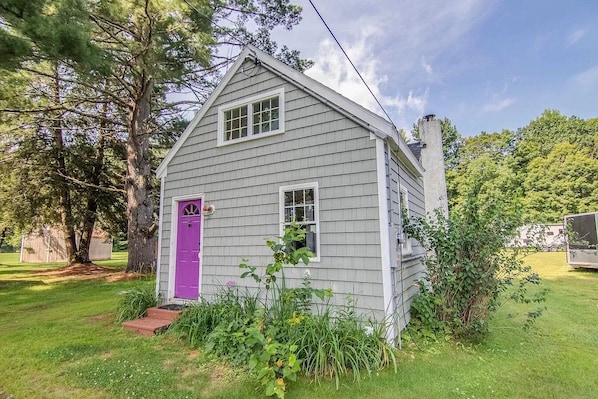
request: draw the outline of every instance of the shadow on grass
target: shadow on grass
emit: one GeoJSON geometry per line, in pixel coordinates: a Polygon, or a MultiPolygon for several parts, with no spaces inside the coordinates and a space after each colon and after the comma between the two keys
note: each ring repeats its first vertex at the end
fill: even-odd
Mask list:
{"type": "Polygon", "coordinates": [[[40,285],[46,285],[46,283],[42,281],[36,280],[0,280],[0,289],[12,289],[17,290],[23,288],[40,285]]]}
{"type": "Polygon", "coordinates": [[[0,270],[0,275],[8,275],[27,274],[32,274],[36,271],[34,269],[30,269],[14,270],[9,269],[5,270],[0,270]]]}
{"type": "Polygon", "coordinates": [[[568,273],[581,275],[584,276],[591,276],[597,278],[598,278],[598,269],[594,268],[584,268],[578,267],[580,268],[571,269],[568,273]]]}

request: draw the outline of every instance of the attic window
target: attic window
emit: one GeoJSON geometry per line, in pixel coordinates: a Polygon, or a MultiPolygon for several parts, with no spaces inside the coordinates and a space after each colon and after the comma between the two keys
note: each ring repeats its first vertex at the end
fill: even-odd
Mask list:
{"type": "Polygon", "coordinates": [[[284,131],[284,90],[281,88],[272,91],[233,102],[219,107],[218,112],[218,146],[225,145],[281,133],[284,131]]]}

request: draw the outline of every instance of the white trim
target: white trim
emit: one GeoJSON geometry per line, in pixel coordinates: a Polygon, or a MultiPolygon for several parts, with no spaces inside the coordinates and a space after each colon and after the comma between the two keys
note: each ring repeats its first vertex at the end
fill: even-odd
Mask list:
{"type": "MultiPolygon", "coordinates": [[[[176,257],[176,251],[178,228],[178,203],[184,201],[197,200],[201,200],[203,206],[205,199],[205,194],[201,193],[199,194],[192,194],[172,197],[171,202],[171,229],[169,261],[168,284],[168,291],[167,298],[168,302],[180,303],[181,302],[190,302],[190,299],[174,298],[175,289],[176,257]]],[[[201,295],[202,289],[203,261],[204,227],[204,222],[205,220],[201,212],[200,214],[201,219],[200,226],[200,239],[199,260],[200,272],[199,270],[198,293],[198,300],[201,295]]]]}
{"type": "Polygon", "coordinates": [[[249,59],[280,77],[295,85],[317,98],[321,101],[382,138],[390,138],[395,147],[399,149],[409,168],[419,175],[423,175],[423,168],[413,155],[395,127],[388,121],[302,73],[297,71],[253,46],[248,45],[242,51],[233,65],[194,117],[179,139],[165,157],[156,172],[157,176],[161,177],[167,173],[167,166],[185,142],[189,136],[245,61],[249,59]]]}
{"type": "Polygon", "coordinates": [[[161,263],[162,245],[163,227],[164,203],[164,194],[165,176],[160,179],[160,189],[159,208],[158,231],[158,244],[156,264],[156,287],[155,292],[157,298],[160,291],[160,284],[161,280],[160,277],[161,263]]]}
{"type": "Polygon", "coordinates": [[[391,123],[377,114],[367,109],[317,81],[281,62],[269,55],[252,46],[248,46],[252,51],[247,55],[258,63],[277,75],[295,85],[317,98],[325,104],[331,107],[371,132],[384,139],[390,138],[395,147],[400,149],[409,166],[418,175],[423,175],[424,170],[419,161],[415,157],[404,140],[400,135],[396,127],[391,123]]]}
{"type": "Polygon", "coordinates": [[[307,183],[283,186],[279,186],[279,233],[281,237],[284,233],[284,192],[288,191],[312,188],[314,189],[314,215],[316,230],[316,257],[310,258],[310,262],[320,262],[321,258],[320,241],[320,222],[319,213],[320,209],[319,202],[319,187],[318,182],[311,182],[307,183]]]}
{"type": "Polygon", "coordinates": [[[406,209],[408,218],[410,216],[409,201],[409,192],[407,188],[403,186],[399,183],[397,183],[398,189],[398,199],[401,222],[400,224],[401,228],[400,234],[401,234],[400,240],[401,250],[403,255],[411,255],[413,252],[413,250],[411,238],[406,235],[403,228],[404,224],[402,210],[404,205],[406,209]],[[405,204],[402,203],[401,196],[403,192],[405,200],[405,204]]]}
{"type": "Polygon", "coordinates": [[[246,47],[214,90],[203,104],[192,120],[184,131],[179,139],[175,143],[156,170],[156,174],[158,178],[167,175],[167,166],[186,141],[188,137],[208,111],[224,89],[228,84],[245,60],[249,53],[254,48],[246,47]]]}
{"type": "MultiPolygon", "coordinates": [[[[386,180],[385,141],[379,138],[375,138],[376,142],[376,150],[377,172],[378,194],[379,223],[382,277],[383,295],[385,316],[391,321],[395,310],[395,304],[393,299],[391,262],[390,249],[390,220],[389,222],[386,180]]],[[[396,334],[394,322],[388,325],[387,339],[393,340],[396,334]]]]}
{"type": "Polygon", "coordinates": [[[279,134],[284,133],[285,129],[285,108],[284,87],[247,97],[223,105],[218,108],[218,127],[217,146],[224,146],[257,139],[279,134]],[[273,97],[278,97],[279,103],[279,128],[271,131],[257,134],[253,134],[253,114],[252,105],[257,102],[265,100],[273,97]],[[224,140],[224,112],[236,108],[243,106],[247,106],[247,124],[248,136],[241,138],[228,140],[224,140]]]}

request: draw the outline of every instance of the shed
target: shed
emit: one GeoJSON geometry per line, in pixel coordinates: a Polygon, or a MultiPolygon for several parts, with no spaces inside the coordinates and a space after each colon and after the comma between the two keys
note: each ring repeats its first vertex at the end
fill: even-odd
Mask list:
{"type": "MultiPolygon", "coordinates": [[[[67,262],[67,257],[64,234],[61,229],[52,227],[45,227],[22,237],[20,255],[20,262],[25,263],[48,263],[67,262]]],[[[111,259],[112,249],[112,238],[106,233],[100,230],[94,230],[90,247],[90,259],[93,261],[111,259]]]]}
{"type": "MultiPolygon", "coordinates": [[[[349,294],[354,300],[358,312],[379,318],[392,317],[399,329],[406,325],[411,298],[419,291],[415,283],[423,277],[424,267],[421,260],[425,252],[418,242],[404,235],[401,228],[401,206],[411,215],[426,215],[423,182],[424,169],[393,124],[252,46],[247,46],[193,119],[156,171],[161,183],[158,258],[156,289],[166,303],[183,303],[211,297],[228,282],[253,288],[252,281],[239,279],[241,258],[247,258],[252,265],[261,266],[269,263],[270,251],[265,245],[265,238],[280,236],[283,229],[292,219],[297,221],[308,230],[306,244],[316,256],[309,264],[312,287],[333,289],[335,304],[343,304],[349,294]]],[[[288,284],[299,287],[305,267],[284,269],[288,284]]]]}

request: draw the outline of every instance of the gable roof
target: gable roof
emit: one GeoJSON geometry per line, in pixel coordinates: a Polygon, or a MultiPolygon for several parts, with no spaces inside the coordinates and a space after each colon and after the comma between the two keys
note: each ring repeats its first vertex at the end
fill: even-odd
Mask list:
{"type": "Polygon", "coordinates": [[[239,55],[237,59],[189,124],[179,139],[167,154],[157,169],[156,174],[158,178],[165,177],[167,173],[167,166],[185,142],[191,133],[245,61],[248,59],[261,66],[283,79],[303,90],[368,130],[379,138],[388,140],[392,147],[397,150],[410,169],[419,176],[423,175],[423,168],[400,135],[394,125],[380,116],[370,111],[326,86],[298,71],[251,45],[247,45],[239,55]]]}

